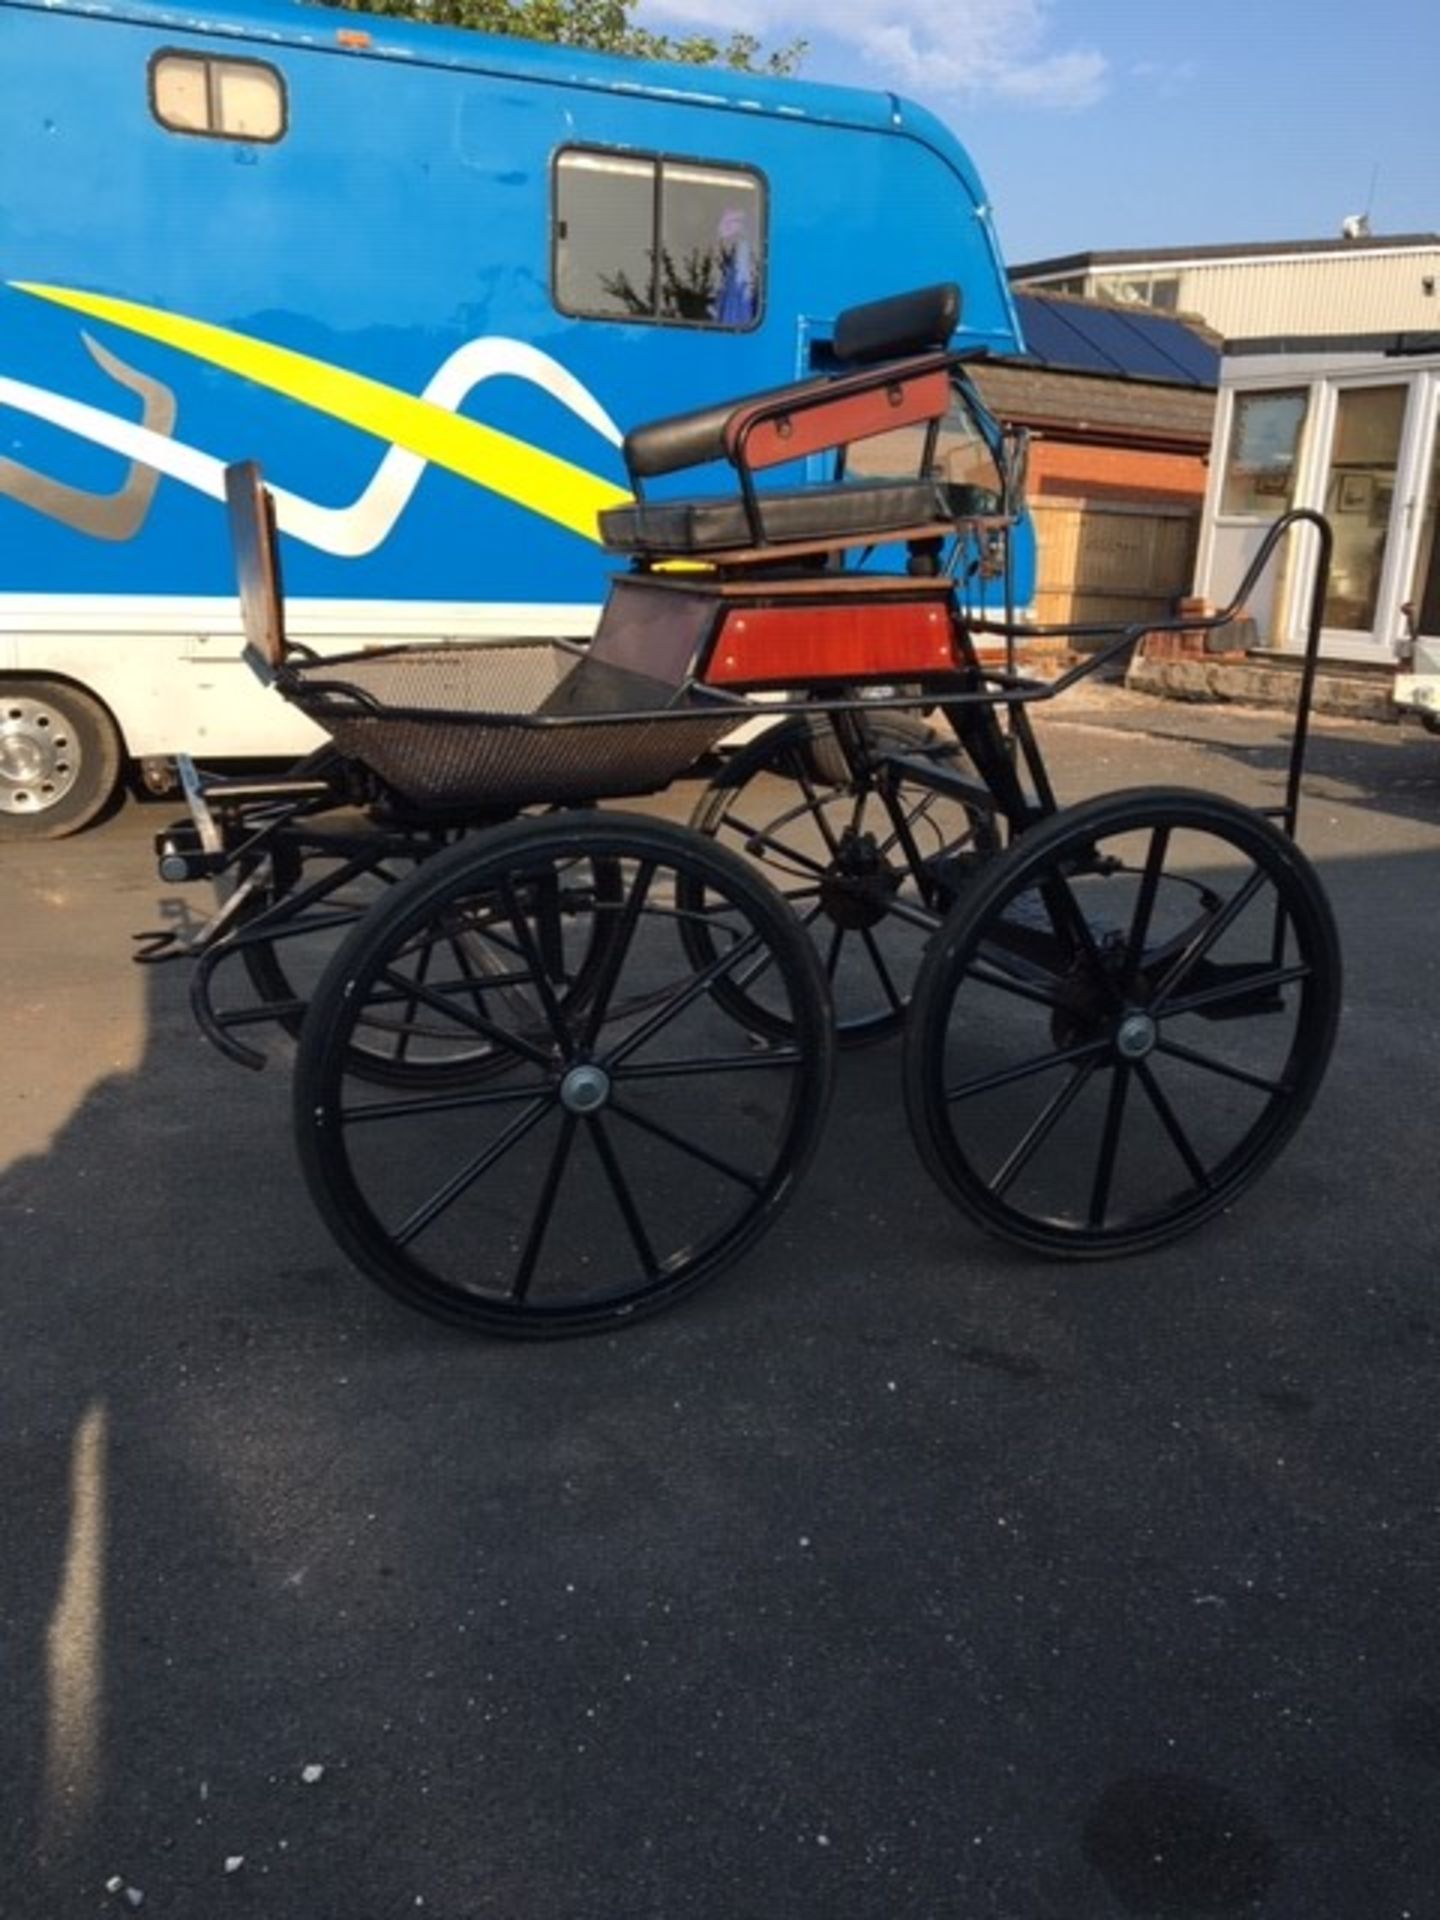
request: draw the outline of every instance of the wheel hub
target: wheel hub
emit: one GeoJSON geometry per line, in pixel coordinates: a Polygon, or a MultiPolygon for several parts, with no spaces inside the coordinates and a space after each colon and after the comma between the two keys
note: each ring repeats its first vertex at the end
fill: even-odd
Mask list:
{"type": "Polygon", "coordinates": [[[871,833],[857,833],[848,827],[841,837],[833,863],[820,884],[821,906],[832,922],[845,929],[859,931],[869,929],[885,918],[903,876],[890,865],[871,833]]]}
{"type": "Polygon", "coordinates": [[[1133,1062],[1142,1060],[1155,1050],[1159,1036],[1158,1024],[1152,1016],[1140,1011],[1131,1011],[1122,1018],[1116,1031],[1115,1040],[1116,1051],[1123,1059],[1133,1062]]]}
{"type": "Polygon", "coordinates": [[[9,699],[0,704],[0,812],[27,815],[43,812],[63,799],[74,783],[80,768],[67,725],[55,710],[32,699],[9,699]]]}
{"type": "Polygon", "coordinates": [[[603,1069],[592,1063],[583,1063],[572,1067],[563,1075],[559,1087],[559,1099],[568,1112],[579,1115],[595,1113],[607,1103],[611,1092],[611,1078],[603,1069]]]}

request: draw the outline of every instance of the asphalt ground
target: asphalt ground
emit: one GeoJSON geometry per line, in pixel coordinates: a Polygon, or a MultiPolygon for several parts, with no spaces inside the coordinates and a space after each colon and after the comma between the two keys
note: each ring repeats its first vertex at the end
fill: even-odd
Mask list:
{"type": "MultiPolygon", "coordinates": [[[[123,1913],[278,1920],[709,1920],[1262,1914],[1280,1920],[1400,1920],[1440,1914],[1440,1686],[1435,1409],[1440,1373],[1440,1222],[1434,1202],[1440,990],[1440,741],[1406,730],[1322,723],[1302,833],[1332,896],[1345,944],[1346,1013],[1329,1078],[1297,1141],[1234,1210],[1159,1254],[1075,1270],[988,1241],[931,1186],[906,1136],[894,1042],[845,1059],[823,1149],[792,1209],[741,1264],[672,1312],[618,1335],[538,1347],[470,1339],[403,1310],[355,1273],[327,1239],[295,1168],[284,1062],[252,1076],[209,1051],[190,1023],[184,969],[131,967],[128,937],[177,911],[151,867],[149,838],[174,808],[137,804],[79,841],[0,849],[5,969],[0,1234],[6,1316],[0,1420],[0,1915],[17,1920],[123,1913]]],[[[1097,692],[1041,718],[1062,794],[1174,781],[1273,805],[1283,787],[1283,720],[1097,692]]]]}

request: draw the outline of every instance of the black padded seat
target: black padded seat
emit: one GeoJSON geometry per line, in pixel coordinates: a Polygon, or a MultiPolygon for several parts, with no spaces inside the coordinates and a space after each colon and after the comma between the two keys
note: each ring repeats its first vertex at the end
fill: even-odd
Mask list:
{"type": "MultiPolygon", "coordinates": [[[[791,545],[809,540],[824,545],[854,544],[944,522],[951,517],[942,489],[930,480],[910,478],[824,485],[757,493],[764,542],[791,545]]],[[[683,557],[755,547],[755,533],[743,497],[730,496],[644,501],[603,511],[598,518],[602,542],[611,551],[650,556],[683,557]]]]}

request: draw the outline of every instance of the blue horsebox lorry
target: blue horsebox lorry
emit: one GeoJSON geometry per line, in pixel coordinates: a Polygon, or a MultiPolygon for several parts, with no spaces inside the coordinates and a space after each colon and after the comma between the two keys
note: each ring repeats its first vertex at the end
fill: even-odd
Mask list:
{"type": "Polygon", "coordinates": [[[822,363],[833,317],[846,306],[945,279],[963,287],[961,344],[1011,354],[1022,346],[985,195],[965,150],[933,115],[893,96],[725,71],[650,64],[274,0],[216,0],[201,11],[153,0],[0,0],[0,831],[29,836],[72,832],[100,811],[128,765],[188,750],[205,757],[292,755],[315,743],[310,724],[246,673],[221,499],[226,462],[259,459],[277,498],[292,636],[324,652],[388,642],[589,634],[607,572],[596,512],[626,497],[622,434],[645,419],[787,381],[822,363]]]}

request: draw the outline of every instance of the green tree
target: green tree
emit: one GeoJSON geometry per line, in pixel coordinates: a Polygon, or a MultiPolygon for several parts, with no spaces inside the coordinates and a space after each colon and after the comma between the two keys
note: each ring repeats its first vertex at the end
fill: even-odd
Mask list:
{"type": "Polygon", "coordinates": [[[593,49],[647,59],[676,61],[699,66],[721,65],[739,70],[777,75],[794,74],[808,49],[802,40],[766,53],[755,36],[736,32],[723,42],[702,34],[675,38],[634,24],[630,17],[638,0],[330,0],[346,10],[405,17],[436,24],[593,49]]]}

